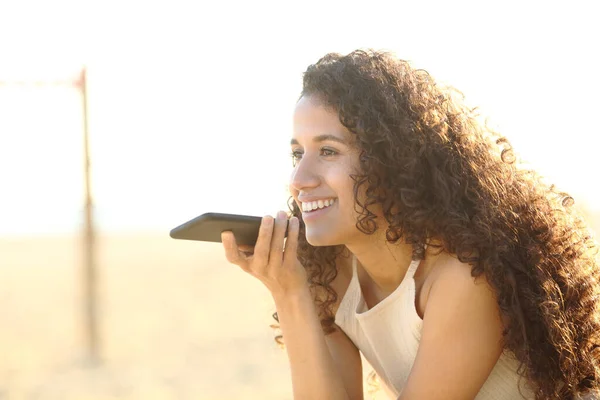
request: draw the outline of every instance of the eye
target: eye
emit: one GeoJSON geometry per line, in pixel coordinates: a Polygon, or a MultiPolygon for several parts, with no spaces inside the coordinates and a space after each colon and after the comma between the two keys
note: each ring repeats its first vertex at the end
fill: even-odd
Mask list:
{"type": "Polygon", "coordinates": [[[322,148],[321,151],[321,153],[325,156],[333,156],[337,154],[337,151],[330,149],[326,148],[322,148]]]}
{"type": "Polygon", "coordinates": [[[302,157],[302,152],[298,151],[300,150],[295,150],[290,153],[292,160],[293,167],[294,165],[295,167],[297,163],[302,157]]]}

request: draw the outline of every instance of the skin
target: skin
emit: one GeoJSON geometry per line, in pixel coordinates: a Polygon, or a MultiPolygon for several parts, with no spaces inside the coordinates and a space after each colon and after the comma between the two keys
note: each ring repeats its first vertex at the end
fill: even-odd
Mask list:
{"type": "MultiPolygon", "coordinates": [[[[354,209],[355,204],[352,181],[349,174],[358,169],[358,150],[354,147],[351,134],[339,121],[335,112],[321,106],[317,99],[302,97],[297,104],[294,116],[294,139],[298,144],[292,144],[292,151],[301,154],[301,161],[297,163],[290,179],[290,192],[300,207],[303,196],[336,197],[336,203],[328,209],[326,214],[315,220],[305,219],[307,241],[314,246],[323,246],[343,244],[356,256],[370,277],[376,289],[383,296],[392,292],[401,282],[411,261],[412,247],[405,244],[391,245],[385,241],[384,229],[380,229],[375,235],[365,235],[355,227],[358,215],[354,209]],[[333,140],[318,142],[313,140],[321,134],[332,134],[347,144],[342,144],[333,140]]],[[[378,222],[380,226],[385,226],[385,222],[380,215],[378,222]]]]}
{"type": "MultiPolygon", "coordinates": [[[[471,399],[475,397],[502,352],[502,324],[494,294],[484,278],[472,279],[469,266],[461,263],[451,255],[443,253],[423,260],[415,275],[417,294],[415,306],[423,321],[422,337],[416,359],[400,399],[471,399]]],[[[359,260],[359,281],[367,304],[372,307],[393,292],[403,280],[411,260],[412,247],[404,243],[390,244],[385,239],[385,221],[377,209],[379,231],[372,235],[365,235],[355,227],[357,214],[354,208],[353,180],[348,176],[358,168],[358,151],[353,145],[351,133],[340,123],[336,112],[322,106],[317,98],[303,97],[297,104],[294,115],[294,130],[291,147],[295,160],[295,167],[290,180],[290,192],[300,207],[303,199],[311,197],[336,199],[334,204],[316,218],[304,217],[307,241],[314,246],[345,245],[359,260]]],[[[341,330],[324,337],[308,286],[305,270],[296,258],[298,227],[298,220],[292,216],[287,240],[283,240],[287,215],[281,210],[275,219],[269,216],[264,217],[255,248],[238,247],[231,232],[223,232],[222,239],[227,259],[265,284],[273,296],[278,313],[292,372],[292,382],[295,399],[362,399],[361,370],[359,351],[341,330]]],[[[339,265],[345,270],[331,286],[342,296],[349,282],[348,262],[339,265]]]]}

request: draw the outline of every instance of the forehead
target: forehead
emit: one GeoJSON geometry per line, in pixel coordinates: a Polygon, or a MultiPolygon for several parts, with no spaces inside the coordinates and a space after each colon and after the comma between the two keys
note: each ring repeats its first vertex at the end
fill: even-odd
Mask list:
{"type": "Polygon", "coordinates": [[[293,123],[294,124],[293,135],[295,139],[300,140],[305,137],[317,136],[326,134],[338,136],[346,141],[351,142],[354,136],[339,122],[338,113],[331,108],[325,106],[315,97],[309,96],[303,97],[297,102],[294,112],[293,123]]]}

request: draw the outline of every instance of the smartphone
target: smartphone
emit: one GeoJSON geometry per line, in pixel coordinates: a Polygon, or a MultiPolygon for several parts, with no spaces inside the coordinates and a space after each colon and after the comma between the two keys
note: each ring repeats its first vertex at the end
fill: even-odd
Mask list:
{"type": "Polygon", "coordinates": [[[221,232],[226,231],[232,231],[238,245],[255,245],[257,240],[262,217],[243,215],[209,212],[201,215],[174,228],[170,232],[170,237],[177,239],[192,240],[214,242],[221,242],[221,232]]]}

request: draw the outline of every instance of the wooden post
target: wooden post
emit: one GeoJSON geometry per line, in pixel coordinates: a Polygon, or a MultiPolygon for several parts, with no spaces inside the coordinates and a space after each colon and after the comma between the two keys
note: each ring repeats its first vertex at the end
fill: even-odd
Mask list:
{"type": "Polygon", "coordinates": [[[95,243],[96,239],[93,212],[93,203],[91,191],[91,184],[89,143],[88,120],[87,93],[87,72],[85,66],[81,71],[80,78],[78,84],[82,96],[83,116],[84,158],[85,200],[84,255],[83,276],[84,311],[84,333],[85,343],[88,361],[93,365],[98,365],[101,363],[100,352],[100,345],[98,329],[98,291],[97,272],[95,260],[95,243]]]}
{"type": "Polygon", "coordinates": [[[85,221],[83,241],[84,261],[82,270],[83,304],[83,332],[86,350],[86,362],[97,367],[102,362],[100,352],[101,345],[98,322],[98,282],[95,249],[96,240],[93,213],[93,203],[91,191],[90,159],[89,148],[87,88],[87,69],[83,67],[77,80],[35,81],[22,80],[0,81],[0,86],[9,85],[60,86],[74,86],[80,90],[82,98],[83,126],[85,197],[84,203],[85,221]]]}

